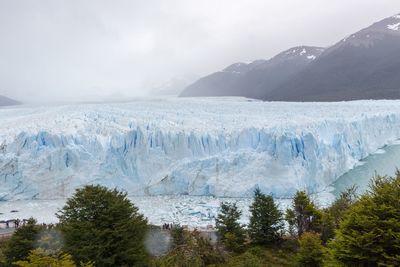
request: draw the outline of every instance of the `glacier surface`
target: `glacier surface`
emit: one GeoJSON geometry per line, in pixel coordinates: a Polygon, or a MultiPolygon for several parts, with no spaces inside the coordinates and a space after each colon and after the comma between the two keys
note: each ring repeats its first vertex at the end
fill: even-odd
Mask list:
{"type": "Polygon", "coordinates": [[[297,189],[305,189],[312,193],[322,191],[341,175],[355,166],[359,160],[400,138],[400,101],[360,101],[333,103],[309,103],[261,102],[238,98],[215,98],[190,99],[166,98],[162,99],[144,99],[126,103],[92,104],[77,104],[46,106],[25,106],[14,108],[0,109],[0,200],[37,199],[60,199],[70,196],[76,188],[86,184],[100,184],[125,190],[132,196],[165,195],[185,195],[231,197],[249,197],[256,187],[277,197],[291,196],[297,189]]]}

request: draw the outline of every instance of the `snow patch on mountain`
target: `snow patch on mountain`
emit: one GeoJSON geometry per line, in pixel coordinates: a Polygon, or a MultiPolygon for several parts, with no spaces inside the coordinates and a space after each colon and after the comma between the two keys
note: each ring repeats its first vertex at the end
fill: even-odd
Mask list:
{"type": "Polygon", "coordinates": [[[196,195],[236,197],[250,196],[256,187],[275,196],[289,196],[299,189],[306,189],[312,192],[322,190],[342,174],[355,166],[358,161],[387,144],[400,138],[400,101],[364,101],[333,103],[306,103],[256,102],[241,98],[209,99],[163,99],[159,98],[128,103],[25,107],[0,110],[0,200],[33,199],[51,199],[69,197],[76,187],[92,183],[115,187],[128,191],[130,195],[196,195]]]}
{"type": "Polygon", "coordinates": [[[391,24],[387,25],[387,28],[391,30],[398,31],[399,29],[400,23],[394,23],[396,24],[391,24]]]}
{"type": "Polygon", "coordinates": [[[308,59],[309,60],[314,60],[325,50],[324,48],[316,47],[298,46],[300,47],[295,47],[281,53],[277,56],[277,58],[298,57],[304,57],[308,59]]]}

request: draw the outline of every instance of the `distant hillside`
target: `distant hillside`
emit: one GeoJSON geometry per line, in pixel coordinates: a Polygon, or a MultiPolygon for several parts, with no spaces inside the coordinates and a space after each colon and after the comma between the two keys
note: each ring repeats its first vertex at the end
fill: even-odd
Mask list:
{"type": "Polygon", "coordinates": [[[287,80],[291,78],[302,70],[319,56],[325,49],[318,47],[299,46],[292,48],[277,55],[269,60],[257,60],[248,64],[244,63],[236,63],[219,72],[214,73],[199,80],[185,89],[180,96],[242,96],[252,98],[263,98],[268,92],[273,90],[287,80]]]}
{"type": "Polygon", "coordinates": [[[400,99],[400,14],[385,19],[346,38],[326,49],[315,47],[296,47],[283,52],[269,60],[258,60],[249,64],[239,63],[230,66],[222,71],[214,73],[199,80],[185,89],[181,96],[243,96],[266,100],[289,101],[336,101],[362,99],[400,99]]]}
{"type": "Polygon", "coordinates": [[[0,94],[0,106],[8,106],[17,105],[21,104],[21,103],[17,101],[4,96],[1,96],[0,94]]]}

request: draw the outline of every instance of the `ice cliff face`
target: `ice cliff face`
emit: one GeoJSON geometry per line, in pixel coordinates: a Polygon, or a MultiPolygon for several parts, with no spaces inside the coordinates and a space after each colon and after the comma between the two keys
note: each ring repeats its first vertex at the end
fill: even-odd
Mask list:
{"type": "Polygon", "coordinates": [[[67,197],[80,185],[97,183],[126,190],[132,195],[157,195],[174,194],[232,196],[249,196],[256,186],[276,196],[289,196],[299,189],[314,191],[322,190],[339,176],[353,167],[358,161],[388,143],[400,138],[400,101],[364,101],[333,103],[311,103],[257,102],[240,99],[188,99],[157,99],[115,104],[96,104],[37,107],[22,107],[10,109],[0,109],[0,200],[40,198],[47,199],[67,197]]]}

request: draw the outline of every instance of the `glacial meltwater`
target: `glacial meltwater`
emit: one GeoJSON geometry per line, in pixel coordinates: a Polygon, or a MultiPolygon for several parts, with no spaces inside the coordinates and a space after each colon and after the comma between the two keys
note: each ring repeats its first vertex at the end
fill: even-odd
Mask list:
{"type": "Polygon", "coordinates": [[[360,161],[361,162],[357,166],[340,177],[332,184],[332,189],[331,193],[336,197],[343,191],[351,186],[356,185],[357,187],[357,193],[361,194],[367,190],[372,178],[378,175],[384,176],[385,175],[393,176],[396,172],[396,168],[400,168],[400,144],[393,144],[380,149],[375,153],[371,155],[360,161]]]}

